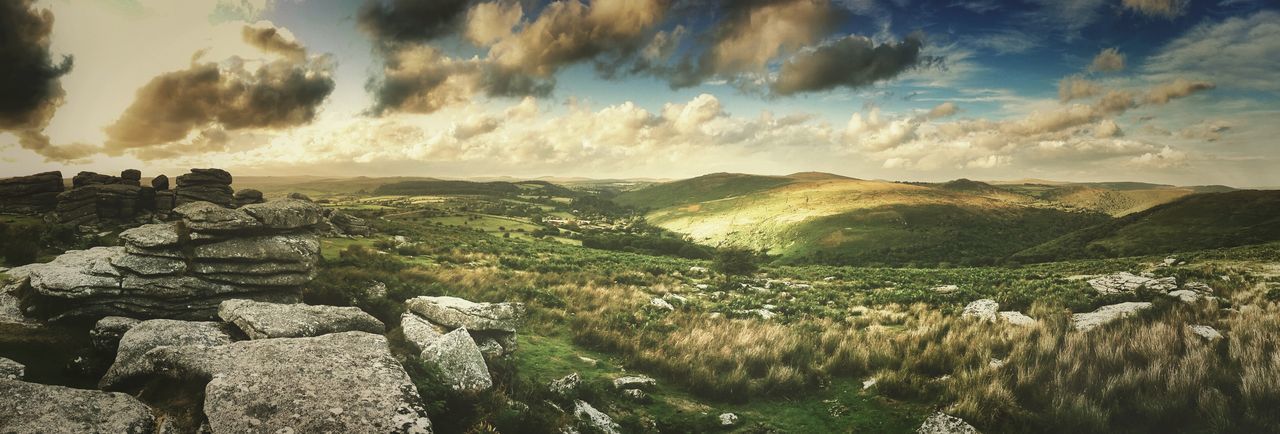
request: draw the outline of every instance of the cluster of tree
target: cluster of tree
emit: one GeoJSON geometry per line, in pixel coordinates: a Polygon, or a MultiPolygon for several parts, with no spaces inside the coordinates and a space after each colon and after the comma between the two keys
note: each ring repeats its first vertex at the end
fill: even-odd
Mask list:
{"type": "Polygon", "coordinates": [[[584,234],[580,237],[584,247],[608,250],[656,255],[671,256],[693,259],[709,259],[713,257],[714,249],[694,243],[682,238],[650,233],[595,233],[584,234]]]}

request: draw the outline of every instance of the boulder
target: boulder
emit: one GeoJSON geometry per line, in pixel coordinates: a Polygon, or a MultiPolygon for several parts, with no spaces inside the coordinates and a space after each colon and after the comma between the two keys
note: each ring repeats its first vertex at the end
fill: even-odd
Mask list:
{"type": "Polygon", "coordinates": [[[928,417],[916,431],[919,434],[976,434],[978,431],[972,426],[963,420],[946,414],[941,412],[936,412],[928,417]]]}
{"type": "Polygon", "coordinates": [[[292,192],[287,195],[287,199],[292,199],[309,202],[314,202],[314,200],[308,196],[302,193],[296,192],[292,192]]]}
{"type": "Polygon", "coordinates": [[[964,309],[961,316],[968,318],[975,318],[984,321],[990,321],[994,322],[997,316],[999,305],[997,302],[991,299],[979,299],[968,304],[964,309]]]}
{"type": "Polygon", "coordinates": [[[1187,327],[1189,331],[1209,341],[1214,341],[1223,338],[1223,335],[1213,327],[1206,325],[1188,325],[1187,327]]]}
{"type": "Polygon", "coordinates": [[[350,331],[361,331],[380,334],[385,332],[385,324],[356,307],[347,307],[295,304],[284,304],[268,303],[239,299],[222,301],[217,314],[221,319],[236,326],[251,339],[307,337],[350,331]]]}
{"type": "Polygon", "coordinates": [[[254,189],[241,189],[236,191],[233,195],[234,202],[236,207],[241,207],[245,205],[261,203],[265,202],[263,193],[261,191],[254,189]]]}
{"type": "Polygon", "coordinates": [[[158,192],[163,191],[168,191],[170,187],[170,183],[169,178],[165,175],[161,174],[153,178],[151,182],[151,186],[158,192]]]}
{"type": "Polygon", "coordinates": [[[1092,312],[1086,313],[1077,313],[1072,315],[1072,322],[1075,329],[1081,331],[1087,331],[1119,319],[1131,316],[1143,310],[1150,308],[1153,303],[1145,302],[1124,302],[1100,307],[1092,312]]]}
{"type": "Polygon", "coordinates": [[[124,183],[132,185],[140,185],[141,181],[141,171],[134,169],[127,169],[122,171],[120,177],[124,183]]]}
{"type": "Polygon", "coordinates": [[[1186,289],[1179,289],[1181,290],[1170,291],[1167,295],[1175,298],[1185,303],[1194,303],[1210,297],[1202,293],[1186,289]]]}
{"type": "Polygon", "coordinates": [[[482,354],[465,327],[461,327],[446,334],[426,347],[421,354],[421,358],[425,361],[436,365],[440,370],[448,386],[454,390],[466,392],[476,392],[489,389],[493,384],[482,354]]]}
{"type": "Polygon", "coordinates": [[[649,305],[660,310],[670,311],[674,311],[676,309],[670,303],[665,300],[661,298],[651,298],[649,305]]]}
{"type": "Polygon", "coordinates": [[[53,171],[32,175],[0,179],[0,212],[28,214],[37,214],[51,211],[56,207],[58,195],[65,190],[61,172],[53,171]]]}
{"type": "Polygon", "coordinates": [[[656,380],[646,376],[640,375],[638,376],[626,376],[617,378],[613,380],[613,386],[617,389],[621,390],[630,389],[635,389],[650,390],[656,386],[656,380]]]}
{"type": "Polygon", "coordinates": [[[0,357],[0,379],[21,380],[25,374],[25,366],[20,363],[7,358],[0,357]]]}
{"type": "Polygon", "coordinates": [[[329,217],[329,222],[339,231],[344,235],[359,236],[368,236],[372,234],[373,230],[364,219],[345,213],[338,211],[334,211],[329,217]]]}
{"type": "Polygon", "coordinates": [[[268,228],[279,230],[289,230],[307,228],[321,223],[321,208],[313,203],[294,199],[283,199],[269,202],[244,205],[239,210],[255,218],[268,228]]]}
{"type": "Polygon", "coordinates": [[[460,298],[444,296],[438,297],[423,296],[407,300],[406,307],[413,312],[436,324],[451,328],[463,327],[477,331],[493,330],[498,331],[515,332],[524,314],[524,306],[520,303],[476,303],[460,298]]]}
{"type": "Polygon", "coordinates": [[[426,348],[444,336],[447,331],[439,327],[412,313],[405,312],[401,318],[401,329],[406,341],[409,345],[417,354],[421,354],[426,348]]]}
{"type": "Polygon", "coordinates": [[[166,417],[177,420],[174,425],[193,431],[204,423],[210,433],[272,432],[431,433],[431,426],[412,381],[390,351],[384,336],[361,332],[344,332],[313,337],[252,340],[214,346],[185,345],[161,347],[151,350],[134,363],[139,367],[130,382],[107,384],[108,388],[120,388],[152,396],[147,391],[157,389],[190,391],[186,399],[163,398],[168,405],[185,403],[193,408],[168,408],[166,417]]]}
{"type": "Polygon", "coordinates": [[[1099,292],[1105,294],[1132,293],[1142,288],[1163,292],[1177,288],[1176,279],[1172,277],[1160,278],[1154,278],[1135,275],[1127,272],[1120,272],[1095,278],[1088,280],[1089,285],[1099,292]]]}
{"type": "Polygon", "coordinates": [[[1000,318],[1012,325],[1019,326],[1032,326],[1036,324],[1036,320],[1020,312],[1014,311],[1003,311],[999,313],[1000,318]]]}
{"type": "Polygon", "coordinates": [[[553,381],[548,386],[548,390],[553,394],[564,399],[571,399],[577,396],[578,389],[581,385],[581,378],[579,374],[575,372],[553,381]]]}
{"type": "Polygon", "coordinates": [[[739,417],[734,413],[721,413],[718,417],[719,422],[722,427],[729,427],[737,425],[739,421],[739,417]]]}
{"type": "Polygon", "coordinates": [[[581,400],[576,400],[574,403],[573,413],[575,417],[585,430],[589,432],[597,432],[607,434],[619,434],[621,427],[616,423],[606,414],[596,409],[586,402],[581,400]]]}
{"type": "Polygon", "coordinates": [[[147,364],[148,360],[144,356],[149,352],[157,348],[169,346],[217,346],[233,342],[232,329],[225,324],[217,322],[203,322],[156,319],[141,322],[132,327],[120,338],[114,362],[100,381],[100,385],[105,389],[118,387],[138,376],[148,373],[154,367],[147,364]]]}
{"type": "Polygon", "coordinates": [[[96,322],[94,327],[90,332],[91,342],[95,349],[105,352],[112,353],[116,352],[120,341],[125,333],[142,322],[136,319],[116,316],[109,316],[103,318],[96,322]]]}
{"type": "Polygon", "coordinates": [[[0,378],[0,432],[11,433],[114,433],[137,434],[150,433],[155,430],[155,421],[150,409],[135,398],[126,394],[39,384],[0,378]]]}
{"type": "Polygon", "coordinates": [[[648,393],[643,390],[637,389],[626,389],[621,392],[623,397],[634,402],[645,403],[649,401],[649,397],[648,393]]]}

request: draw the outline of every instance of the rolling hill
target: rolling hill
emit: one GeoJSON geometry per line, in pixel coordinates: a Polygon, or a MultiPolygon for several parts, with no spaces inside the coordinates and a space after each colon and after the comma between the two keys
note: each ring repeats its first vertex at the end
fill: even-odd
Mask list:
{"type": "Polygon", "coordinates": [[[968,264],[991,263],[1062,235],[1108,220],[1100,213],[1027,205],[1035,199],[971,181],[945,186],[911,184],[857,179],[828,174],[804,173],[786,176],[766,176],[719,173],[655,186],[621,194],[615,199],[621,204],[649,209],[646,218],[650,223],[686,235],[701,243],[716,246],[734,245],[764,250],[787,261],[855,264],[963,263],[968,264]]]}
{"type": "Polygon", "coordinates": [[[1280,190],[1239,190],[1226,192],[1195,194],[1102,224],[1074,232],[1014,255],[1014,259],[1029,262],[1041,262],[1053,260],[1114,257],[1170,253],[1255,244],[1280,240],[1280,190]]]}

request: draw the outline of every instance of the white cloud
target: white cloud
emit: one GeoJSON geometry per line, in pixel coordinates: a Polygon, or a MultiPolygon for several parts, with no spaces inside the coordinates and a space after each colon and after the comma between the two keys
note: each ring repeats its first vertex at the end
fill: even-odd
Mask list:
{"type": "Polygon", "coordinates": [[[1167,80],[1177,77],[1211,80],[1221,86],[1241,89],[1280,92],[1280,80],[1275,79],[1276,71],[1280,71],[1280,12],[1265,10],[1246,17],[1237,17],[1199,25],[1165,45],[1148,58],[1143,67],[1149,77],[1156,80],[1167,80]]]}

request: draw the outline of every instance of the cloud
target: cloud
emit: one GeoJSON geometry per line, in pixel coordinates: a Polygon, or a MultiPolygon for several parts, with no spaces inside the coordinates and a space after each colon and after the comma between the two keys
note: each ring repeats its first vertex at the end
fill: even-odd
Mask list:
{"type": "MultiPolygon", "coordinates": [[[[557,1],[546,6],[537,18],[518,31],[496,41],[490,49],[487,57],[502,68],[544,78],[549,77],[566,65],[596,59],[600,56],[611,55],[619,59],[626,59],[643,45],[651,28],[660,22],[666,11],[665,1],[657,0],[595,0],[589,6],[576,1],[557,1]]],[[[598,65],[608,65],[607,61],[598,65]]]]}
{"type": "Polygon", "coordinates": [[[274,26],[268,23],[264,26],[252,26],[246,25],[243,29],[242,34],[245,42],[267,52],[278,54],[293,61],[299,62],[305,60],[307,54],[304,46],[297,41],[290,35],[286,35],[274,26]]]}
{"type": "Polygon", "coordinates": [[[1165,104],[1174,99],[1184,97],[1203,90],[1214,89],[1216,84],[1204,81],[1193,81],[1181,78],[1178,78],[1171,82],[1159,85],[1151,89],[1146,93],[1145,98],[1147,103],[1159,105],[1165,104]]]}
{"type": "Polygon", "coordinates": [[[907,70],[936,61],[932,58],[923,58],[920,53],[924,38],[918,34],[913,34],[900,42],[876,45],[870,38],[852,35],[828,44],[821,45],[812,50],[800,52],[782,65],[777,78],[770,86],[774,94],[782,95],[827,90],[839,87],[857,88],[893,78],[907,70]]]}
{"type": "Polygon", "coordinates": [[[1072,100],[1077,99],[1092,97],[1102,92],[1103,88],[1099,85],[1078,75],[1074,75],[1063,78],[1059,82],[1059,99],[1063,102],[1068,102],[1072,100]]]}
{"type": "Polygon", "coordinates": [[[494,1],[477,4],[467,13],[466,24],[466,37],[475,44],[481,46],[487,46],[511,35],[513,30],[520,22],[523,16],[523,11],[520,4],[512,2],[506,3],[494,1]]]}
{"type": "Polygon", "coordinates": [[[1099,138],[1119,137],[1123,134],[1118,124],[1113,119],[1105,119],[1098,123],[1094,130],[1094,137],[1099,138]]]}
{"type": "Polygon", "coordinates": [[[32,0],[9,0],[0,5],[0,65],[4,65],[0,85],[0,131],[9,131],[18,136],[20,146],[37,153],[51,161],[67,161],[80,159],[92,153],[94,149],[86,145],[59,146],[53,145],[43,131],[66,95],[59,79],[72,69],[72,59],[68,56],[55,63],[50,52],[50,39],[54,18],[50,11],[33,9],[32,0]]]}
{"type": "MultiPolygon", "coordinates": [[[[126,151],[137,151],[152,147],[174,145],[190,138],[221,144],[219,140],[209,141],[210,136],[220,135],[219,131],[231,131],[253,129],[282,129],[307,124],[314,118],[321,105],[335,87],[331,74],[332,66],[325,57],[317,57],[304,64],[280,59],[253,69],[237,57],[221,64],[210,62],[193,62],[189,68],[160,75],[138,90],[134,101],[116,122],[105,128],[108,136],[105,147],[109,154],[118,155],[126,151]]],[[[207,149],[190,149],[194,152],[207,152],[207,149]]]]}
{"type": "Polygon", "coordinates": [[[546,96],[554,86],[554,79],[541,80],[532,76],[502,68],[492,62],[480,58],[458,59],[449,57],[439,50],[428,45],[406,45],[385,54],[383,74],[365,86],[373,93],[374,105],[371,109],[372,114],[380,115],[390,112],[431,113],[450,106],[469,102],[478,95],[499,96],[546,96]]]}
{"type": "Polygon", "coordinates": [[[1280,12],[1264,10],[1250,16],[1230,18],[1216,22],[1211,21],[1198,25],[1159,49],[1149,57],[1143,67],[1148,76],[1155,80],[1168,80],[1179,77],[1209,80],[1228,88],[1274,92],[1280,92],[1280,81],[1273,78],[1280,67],[1280,12]]]}
{"type": "Polygon", "coordinates": [[[457,32],[471,0],[366,0],[357,15],[357,21],[360,27],[382,44],[391,44],[409,42],[425,42],[457,32]]]}
{"type": "Polygon", "coordinates": [[[975,47],[989,50],[1001,55],[1026,53],[1041,45],[1040,37],[1023,31],[1012,29],[1006,29],[999,32],[985,34],[972,39],[969,44],[975,47]]]}
{"type": "Polygon", "coordinates": [[[941,104],[940,104],[929,111],[926,115],[927,118],[932,119],[938,119],[952,116],[959,112],[959,106],[952,102],[946,102],[941,104]]]}
{"type": "Polygon", "coordinates": [[[1188,156],[1186,152],[1177,150],[1166,146],[1157,152],[1148,152],[1130,159],[1130,162],[1133,164],[1158,168],[1168,168],[1184,166],[1188,160],[1188,156]]]}
{"type": "Polygon", "coordinates": [[[1117,72],[1125,69],[1126,61],[1124,54],[1119,52],[1117,48],[1106,48],[1096,55],[1087,69],[1090,72],[1117,72]]]}
{"type": "Polygon", "coordinates": [[[1122,0],[1122,6],[1126,9],[1140,13],[1148,16],[1160,18],[1171,19],[1175,18],[1183,14],[1189,4],[1189,0],[1122,0]]]}

